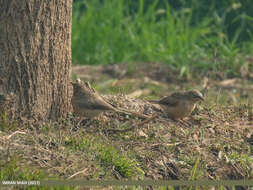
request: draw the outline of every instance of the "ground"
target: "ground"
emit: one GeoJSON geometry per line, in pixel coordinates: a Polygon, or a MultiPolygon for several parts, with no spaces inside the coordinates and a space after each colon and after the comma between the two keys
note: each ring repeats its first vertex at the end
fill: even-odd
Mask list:
{"type": "Polygon", "coordinates": [[[0,133],[0,175],[2,179],[107,179],[179,179],[183,180],[208,179],[253,179],[253,120],[252,111],[253,79],[249,72],[239,77],[224,77],[222,72],[218,72],[183,74],[172,68],[160,63],[132,63],[102,66],[76,66],[72,68],[73,78],[80,78],[85,81],[90,81],[93,87],[107,100],[118,107],[151,115],[156,113],[151,107],[147,100],[160,98],[175,91],[193,89],[204,90],[205,101],[199,104],[190,117],[184,122],[173,121],[163,116],[159,116],[147,122],[136,116],[132,116],[116,113],[106,112],[91,120],[74,117],[71,113],[68,118],[56,123],[47,123],[37,126],[19,126],[13,122],[8,121],[5,114],[1,114],[0,133]],[[124,132],[114,131],[110,129],[128,129],[132,129],[124,132]]]}

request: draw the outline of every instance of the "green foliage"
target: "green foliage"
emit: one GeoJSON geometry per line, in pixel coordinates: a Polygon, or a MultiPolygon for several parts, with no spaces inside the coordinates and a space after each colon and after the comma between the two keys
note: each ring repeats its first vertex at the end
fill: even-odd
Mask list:
{"type": "Polygon", "coordinates": [[[190,173],[190,179],[188,180],[196,180],[197,178],[197,176],[196,176],[198,172],[198,169],[200,160],[200,156],[199,155],[196,159],[196,160],[192,169],[190,173]]]}
{"type": "Polygon", "coordinates": [[[135,176],[136,173],[143,175],[144,172],[138,167],[138,163],[134,159],[130,159],[125,155],[119,152],[117,149],[110,145],[99,143],[99,141],[93,137],[88,135],[83,138],[78,140],[73,138],[67,140],[64,144],[74,150],[79,150],[86,151],[88,156],[95,156],[100,165],[105,168],[114,168],[115,171],[119,172],[120,175],[124,177],[128,177],[135,176]]]}
{"type": "MultiPolygon", "coordinates": [[[[98,159],[100,160],[103,165],[111,167],[111,166],[115,167],[115,170],[119,172],[123,177],[129,177],[134,176],[135,171],[135,167],[137,169],[136,165],[137,163],[133,160],[129,160],[128,158],[121,155],[119,153],[114,147],[108,146],[100,146],[99,150],[100,154],[98,155],[98,159]]],[[[141,171],[139,168],[138,171],[141,171]]]]}
{"type": "Polygon", "coordinates": [[[147,1],[142,0],[136,1],[113,0],[109,1],[95,0],[91,1],[83,0],[79,0],[74,3],[73,13],[72,34],[72,47],[73,63],[86,64],[103,64],[136,61],[157,61],[171,64],[178,68],[183,68],[184,76],[192,68],[198,68],[202,70],[211,69],[228,69],[228,72],[235,74],[242,61],[234,58],[244,51],[248,53],[252,52],[253,48],[251,41],[253,35],[250,29],[252,26],[251,8],[253,3],[249,1],[244,3],[232,0],[222,1],[206,1],[200,2],[195,0],[185,1],[167,1],[163,0],[147,1]]]}
{"type": "Polygon", "coordinates": [[[17,162],[18,164],[17,158],[13,157],[12,157],[10,161],[6,162],[5,164],[1,163],[1,167],[0,174],[1,179],[6,180],[21,180],[19,181],[26,180],[36,180],[40,179],[45,178],[46,175],[42,172],[39,170],[30,170],[32,169],[28,167],[21,170],[18,169],[17,162]]]}
{"type": "MultiPolygon", "coordinates": [[[[7,181],[40,181],[44,179],[56,179],[59,177],[52,177],[52,175],[48,175],[47,171],[40,169],[37,167],[33,167],[25,163],[23,158],[19,157],[20,156],[9,155],[7,159],[5,157],[1,159],[0,160],[0,180],[7,181]]],[[[36,189],[61,189],[65,190],[74,189],[67,186],[61,187],[51,187],[45,186],[29,185],[25,185],[24,184],[23,189],[35,190],[36,189]]],[[[20,184],[18,189],[22,189],[20,184]]]]}
{"type": "Polygon", "coordinates": [[[87,9],[82,17],[78,18],[77,14],[73,13],[73,37],[72,42],[74,64],[78,62],[92,64],[120,62],[135,60],[150,61],[171,61],[178,65],[178,59],[183,61],[187,56],[188,53],[192,48],[198,51],[196,42],[202,37],[212,32],[207,27],[209,21],[202,22],[194,28],[190,28],[190,24],[192,12],[191,9],[185,9],[181,11],[173,13],[168,3],[165,8],[157,10],[156,8],[158,1],[156,0],[144,13],[144,3],[140,1],[138,12],[132,15],[129,14],[129,7],[125,7],[124,1],[113,0],[102,3],[98,1],[87,2],[83,1],[75,6],[79,7],[83,2],[87,9]]]}

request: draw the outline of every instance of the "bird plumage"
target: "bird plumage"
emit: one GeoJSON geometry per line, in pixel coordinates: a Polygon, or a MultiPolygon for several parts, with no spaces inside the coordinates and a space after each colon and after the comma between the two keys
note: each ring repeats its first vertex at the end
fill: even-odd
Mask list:
{"type": "Polygon", "coordinates": [[[100,114],[101,112],[111,110],[115,111],[115,108],[108,103],[92,88],[88,82],[84,83],[80,82],[82,81],[77,81],[76,83],[72,83],[73,87],[73,93],[72,100],[71,100],[74,112],[75,113],[80,116],[82,116],[90,118],[94,117],[100,114]]]}
{"type": "Polygon", "coordinates": [[[152,100],[149,102],[154,103],[160,105],[160,106],[165,114],[169,117],[173,119],[180,119],[186,117],[190,115],[194,109],[196,105],[196,101],[197,102],[201,100],[204,100],[203,96],[199,91],[195,90],[190,90],[192,91],[180,92],[176,92],[159,100],[152,100]]]}

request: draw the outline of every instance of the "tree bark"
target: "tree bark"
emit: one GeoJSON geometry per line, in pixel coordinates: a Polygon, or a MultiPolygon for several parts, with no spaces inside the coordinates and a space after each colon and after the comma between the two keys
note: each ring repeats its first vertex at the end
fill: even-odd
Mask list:
{"type": "Polygon", "coordinates": [[[0,92],[6,94],[13,93],[15,98],[12,108],[16,111],[11,113],[14,118],[32,118],[36,120],[55,120],[61,117],[65,117],[70,108],[71,88],[69,85],[71,64],[71,33],[72,11],[72,0],[0,0],[0,92]]]}

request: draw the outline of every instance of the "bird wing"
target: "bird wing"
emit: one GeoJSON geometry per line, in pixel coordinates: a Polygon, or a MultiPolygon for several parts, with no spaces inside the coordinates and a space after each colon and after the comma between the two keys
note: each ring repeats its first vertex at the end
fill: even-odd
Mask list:
{"type": "Polygon", "coordinates": [[[97,92],[96,96],[93,96],[95,97],[91,99],[93,100],[91,100],[94,105],[94,107],[98,108],[96,109],[105,110],[114,110],[115,108],[104,100],[97,92]]]}
{"type": "Polygon", "coordinates": [[[158,102],[161,104],[167,105],[170,106],[174,106],[178,105],[180,98],[181,100],[182,94],[183,93],[179,93],[177,92],[175,93],[174,93],[169,96],[163,98],[158,102]]]}
{"type": "Polygon", "coordinates": [[[75,104],[78,104],[78,106],[84,109],[93,110],[102,110],[100,111],[105,110],[103,111],[109,110],[113,110],[113,107],[112,107],[105,102],[100,100],[93,97],[91,98],[90,98],[85,101],[84,100],[83,98],[79,99],[71,100],[75,102],[75,104]]]}
{"type": "Polygon", "coordinates": [[[80,81],[79,83],[73,83],[74,90],[74,94],[72,98],[72,106],[73,104],[73,103],[84,109],[101,110],[112,110],[116,109],[109,104],[92,88],[88,82],[87,82],[84,84],[83,85],[80,81]]]}

